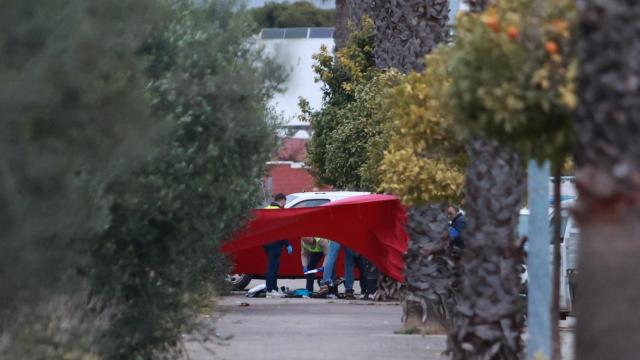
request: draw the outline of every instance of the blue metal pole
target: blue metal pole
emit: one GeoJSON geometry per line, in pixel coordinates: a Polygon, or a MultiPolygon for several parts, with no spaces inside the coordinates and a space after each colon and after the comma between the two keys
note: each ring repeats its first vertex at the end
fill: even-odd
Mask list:
{"type": "Polygon", "coordinates": [[[549,188],[550,166],[548,160],[540,167],[536,161],[531,160],[529,164],[528,187],[528,202],[530,211],[529,220],[529,230],[527,266],[528,276],[528,327],[527,360],[551,359],[551,322],[550,315],[552,291],[552,282],[550,248],[549,199],[549,188]]]}

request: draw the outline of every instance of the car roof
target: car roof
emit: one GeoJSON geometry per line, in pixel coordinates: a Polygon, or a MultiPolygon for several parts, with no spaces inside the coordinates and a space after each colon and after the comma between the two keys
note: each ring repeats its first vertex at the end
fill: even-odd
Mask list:
{"type": "Polygon", "coordinates": [[[328,191],[324,192],[309,192],[293,193],[288,196],[294,196],[298,198],[312,198],[333,197],[347,197],[360,195],[364,195],[371,194],[367,192],[343,191],[328,191]]]}
{"type": "Polygon", "coordinates": [[[311,192],[295,193],[287,195],[287,204],[295,201],[296,203],[303,200],[318,199],[328,199],[332,201],[343,199],[349,197],[363,195],[367,195],[371,193],[367,192],[341,191],[328,191],[324,192],[311,192]]]}

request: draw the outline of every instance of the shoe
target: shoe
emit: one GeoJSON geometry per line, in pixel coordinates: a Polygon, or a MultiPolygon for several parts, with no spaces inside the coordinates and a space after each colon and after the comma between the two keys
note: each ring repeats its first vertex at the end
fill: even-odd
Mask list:
{"type": "Polygon", "coordinates": [[[275,290],[274,290],[270,292],[267,292],[266,297],[269,298],[282,298],[286,296],[285,294],[275,290]]]}
{"type": "Polygon", "coordinates": [[[353,290],[349,291],[346,291],[345,294],[345,299],[348,300],[354,300],[356,299],[354,294],[353,290]]]}
{"type": "Polygon", "coordinates": [[[314,294],[314,297],[321,298],[326,298],[329,292],[329,286],[325,284],[321,286],[318,292],[314,294]]]}
{"type": "Polygon", "coordinates": [[[346,281],[342,278],[338,278],[333,282],[332,286],[336,288],[340,285],[344,283],[346,281]]]}

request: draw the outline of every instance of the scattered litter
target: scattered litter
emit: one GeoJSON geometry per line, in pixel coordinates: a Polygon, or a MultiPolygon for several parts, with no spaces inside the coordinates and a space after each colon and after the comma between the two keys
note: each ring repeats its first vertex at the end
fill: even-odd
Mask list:
{"type": "Polygon", "coordinates": [[[266,296],[266,284],[261,284],[252,288],[247,292],[246,297],[262,297],[266,296]]]}
{"type": "Polygon", "coordinates": [[[250,306],[250,304],[245,302],[242,302],[238,305],[241,307],[246,307],[250,306]]]}

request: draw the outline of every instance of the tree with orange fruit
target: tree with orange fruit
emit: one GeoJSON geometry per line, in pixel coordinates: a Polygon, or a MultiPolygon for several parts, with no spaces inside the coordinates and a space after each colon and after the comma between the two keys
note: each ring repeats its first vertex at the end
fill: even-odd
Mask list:
{"type": "Polygon", "coordinates": [[[450,56],[451,100],[455,123],[465,131],[470,158],[465,189],[465,206],[468,222],[465,241],[467,248],[461,261],[462,284],[457,299],[459,311],[454,330],[449,339],[453,359],[481,358],[498,359],[513,359],[519,357],[523,349],[521,337],[524,322],[522,305],[518,291],[522,253],[516,230],[519,210],[523,203],[524,183],[523,159],[551,160],[560,165],[573,148],[573,133],[571,111],[575,105],[574,85],[576,71],[570,32],[575,15],[572,3],[568,0],[550,2],[505,0],[487,8],[483,13],[463,15],[459,20],[450,56]]]}

